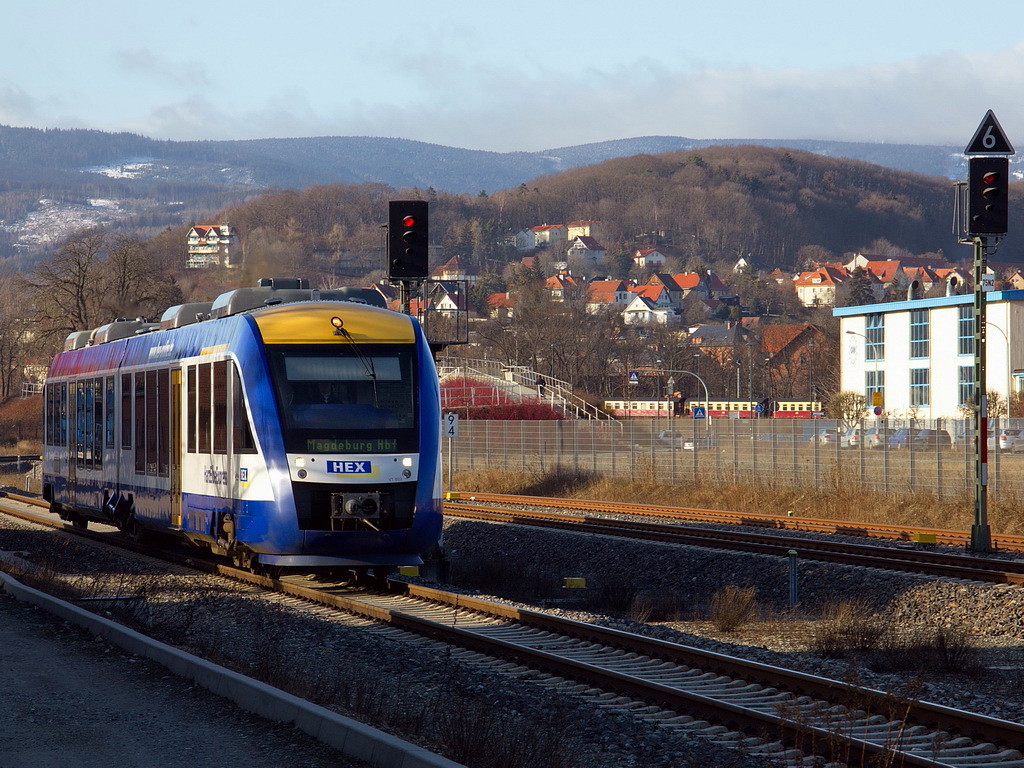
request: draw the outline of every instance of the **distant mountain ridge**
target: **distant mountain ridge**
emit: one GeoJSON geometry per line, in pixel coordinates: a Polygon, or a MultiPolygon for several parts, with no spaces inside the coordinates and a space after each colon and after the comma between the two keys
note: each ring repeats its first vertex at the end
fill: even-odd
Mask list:
{"type": "Polygon", "coordinates": [[[377,183],[398,190],[411,188],[469,195],[512,189],[542,177],[619,158],[742,144],[799,149],[831,157],[856,159],[899,170],[949,178],[963,178],[966,162],[958,147],[795,140],[704,140],[667,136],[650,136],[612,140],[534,152],[492,152],[457,148],[404,139],[364,137],[327,137],[185,142],[151,139],[137,134],[75,129],[0,128],[0,255],[31,254],[82,227],[116,222],[151,234],[168,227],[197,221],[268,189],[301,189],[315,185],[377,183]]]}
{"type": "Polygon", "coordinates": [[[635,137],[531,152],[494,152],[456,148],[404,139],[365,137],[327,137],[183,142],[156,140],[135,134],[77,130],[0,127],[0,174],[16,169],[18,178],[34,167],[41,176],[96,173],[97,167],[116,167],[141,158],[152,160],[157,167],[125,182],[205,183],[216,185],[301,188],[311,184],[381,182],[396,188],[408,187],[433,188],[440,191],[474,194],[512,188],[539,176],[620,157],[723,145],[746,144],[799,149],[829,156],[856,159],[892,168],[948,178],[958,177],[964,161],[960,150],[956,147],[801,140],[696,139],[666,136],[635,137]]]}

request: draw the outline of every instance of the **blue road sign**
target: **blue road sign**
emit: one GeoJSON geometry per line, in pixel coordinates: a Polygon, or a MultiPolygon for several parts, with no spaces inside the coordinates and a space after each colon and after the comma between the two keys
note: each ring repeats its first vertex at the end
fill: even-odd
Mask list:
{"type": "Polygon", "coordinates": [[[639,372],[634,370],[629,372],[628,377],[629,384],[639,384],[639,372]]]}
{"type": "Polygon", "coordinates": [[[755,405],[755,410],[758,414],[759,413],[763,412],[764,408],[763,404],[759,403],[755,405]]]}
{"type": "Polygon", "coordinates": [[[692,417],[695,419],[702,419],[706,418],[706,411],[704,407],[700,406],[696,406],[692,408],[692,417]]]}

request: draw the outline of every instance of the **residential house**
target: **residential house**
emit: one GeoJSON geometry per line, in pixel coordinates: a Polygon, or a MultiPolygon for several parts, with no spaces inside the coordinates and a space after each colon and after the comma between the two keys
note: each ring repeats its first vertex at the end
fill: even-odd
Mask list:
{"type": "Polygon", "coordinates": [[[516,302],[515,298],[511,292],[488,294],[486,302],[489,316],[496,319],[508,319],[513,317],[516,302]]]}
{"type": "Polygon", "coordinates": [[[769,395],[775,399],[805,398],[817,401],[817,388],[815,384],[815,369],[819,374],[819,379],[826,367],[825,363],[831,354],[825,333],[810,323],[794,324],[770,324],[762,326],[760,332],[761,346],[769,395]]]}
{"type": "Polygon", "coordinates": [[[554,225],[544,224],[520,231],[515,236],[515,246],[518,251],[527,251],[548,246],[566,240],[566,226],[559,224],[554,225]]]}
{"type": "Polygon", "coordinates": [[[673,276],[666,273],[659,273],[655,272],[648,278],[646,286],[659,286],[663,287],[667,295],[669,305],[678,308],[681,304],[685,294],[681,287],[678,285],[673,276]]]}
{"type": "MultiPolygon", "coordinates": [[[[622,312],[623,321],[625,325],[648,327],[659,325],[670,325],[678,322],[678,313],[675,308],[667,304],[659,304],[657,300],[651,298],[643,292],[633,292],[633,298],[622,312]]],[[[653,290],[658,293],[663,294],[665,289],[659,287],[653,290]]]]}
{"type": "Polygon", "coordinates": [[[570,241],[579,236],[590,237],[597,239],[607,236],[604,225],[599,221],[589,220],[573,221],[567,225],[565,236],[570,241]]]}
{"type": "Polygon", "coordinates": [[[794,280],[794,285],[798,298],[804,306],[834,306],[837,287],[848,279],[847,273],[831,267],[823,267],[815,271],[803,272],[794,280]]]}
{"type": "Polygon", "coordinates": [[[193,225],[187,235],[187,254],[185,266],[190,269],[205,268],[215,266],[234,267],[242,263],[242,253],[238,245],[236,235],[227,223],[217,225],[193,225]]]}
{"type": "Polygon", "coordinates": [[[587,263],[591,265],[595,265],[602,261],[606,255],[606,250],[594,237],[580,235],[571,239],[569,247],[567,250],[567,259],[578,258],[582,259],[587,263]]]}
{"type": "Polygon", "coordinates": [[[722,294],[726,289],[724,283],[709,269],[704,275],[694,272],[679,273],[673,276],[673,280],[680,289],[684,298],[694,293],[705,299],[713,298],[722,294]]]}
{"type": "Polygon", "coordinates": [[[637,249],[634,253],[633,258],[634,264],[643,269],[650,268],[656,268],[664,265],[666,260],[666,256],[656,249],[652,248],[646,249],[637,249]]]}
{"type": "Polygon", "coordinates": [[[430,275],[434,278],[443,281],[462,281],[471,286],[479,280],[478,270],[473,266],[464,264],[465,259],[457,255],[451,258],[442,265],[436,268],[430,275]]]}
{"type": "Polygon", "coordinates": [[[595,280],[588,282],[586,288],[586,308],[589,313],[595,313],[606,307],[627,305],[633,297],[625,281],[621,280],[595,280]]]}
{"type": "Polygon", "coordinates": [[[545,288],[549,293],[552,301],[557,302],[562,302],[571,298],[582,290],[580,285],[569,271],[562,271],[557,274],[548,278],[545,282],[545,288]]]}

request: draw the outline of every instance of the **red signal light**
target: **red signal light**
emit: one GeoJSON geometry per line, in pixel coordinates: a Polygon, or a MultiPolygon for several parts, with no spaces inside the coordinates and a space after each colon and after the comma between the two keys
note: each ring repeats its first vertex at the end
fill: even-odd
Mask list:
{"type": "Polygon", "coordinates": [[[995,171],[991,171],[984,174],[982,178],[985,184],[992,184],[999,178],[999,174],[995,171]]]}
{"type": "Polygon", "coordinates": [[[415,217],[411,216],[405,216],[402,221],[403,226],[407,228],[414,226],[416,223],[415,217]]]}

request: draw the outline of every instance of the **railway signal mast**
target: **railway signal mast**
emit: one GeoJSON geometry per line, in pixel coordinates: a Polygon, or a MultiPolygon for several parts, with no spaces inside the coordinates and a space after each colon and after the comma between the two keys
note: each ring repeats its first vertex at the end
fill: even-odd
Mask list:
{"type": "Polygon", "coordinates": [[[990,527],[987,521],[987,415],[988,408],[986,382],[986,313],[983,286],[987,257],[993,254],[1008,228],[1008,208],[1009,156],[1015,153],[993,112],[989,110],[965,150],[969,163],[967,187],[966,215],[958,233],[960,242],[974,246],[973,276],[974,280],[974,406],[975,468],[974,520],[971,530],[969,549],[976,553],[990,552],[992,548],[990,527]]]}
{"type": "Polygon", "coordinates": [[[428,274],[428,202],[421,200],[394,200],[389,202],[389,218],[387,243],[388,277],[399,284],[402,313],[410,314],[411,296],[418,294],[418,289],[428,274]]]}

